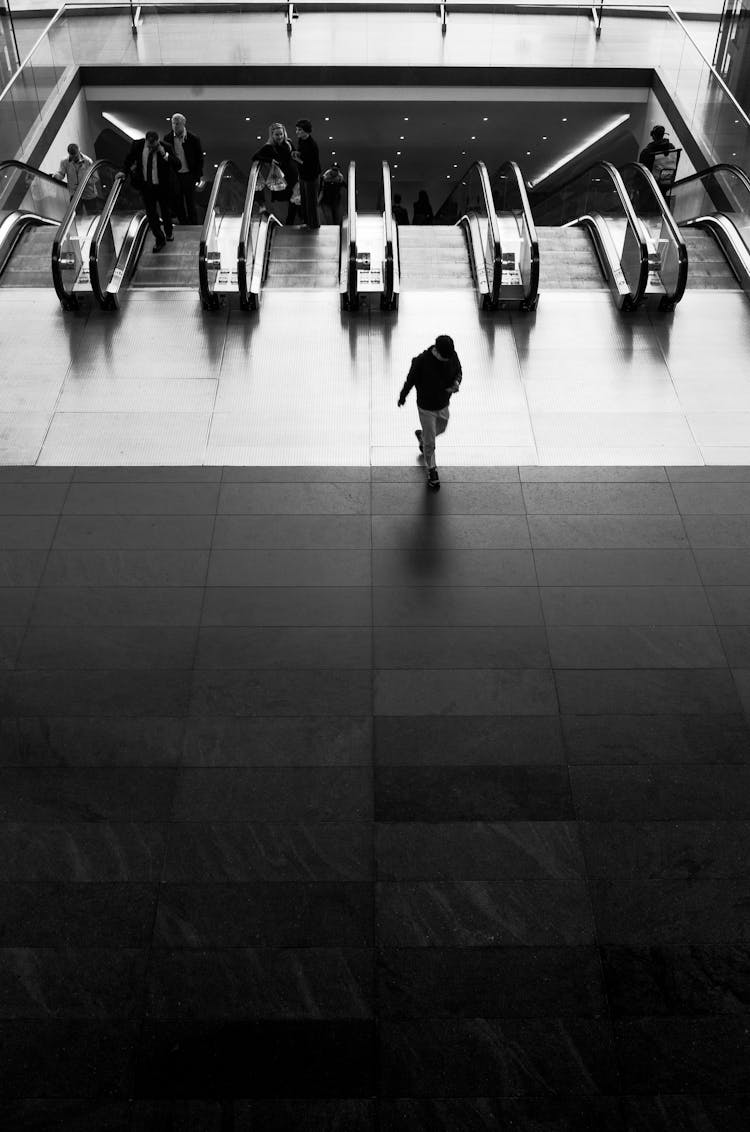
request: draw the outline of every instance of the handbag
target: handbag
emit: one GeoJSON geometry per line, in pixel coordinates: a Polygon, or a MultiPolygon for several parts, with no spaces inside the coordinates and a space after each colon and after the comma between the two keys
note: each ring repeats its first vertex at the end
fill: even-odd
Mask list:
{"type": "Polygon", "coordinates": [[[277,165],[272,164],[266,177],[265,184],[270,191],[278,193],[286,190],[287,186],[287,182],[282,169],[277,165]]]}

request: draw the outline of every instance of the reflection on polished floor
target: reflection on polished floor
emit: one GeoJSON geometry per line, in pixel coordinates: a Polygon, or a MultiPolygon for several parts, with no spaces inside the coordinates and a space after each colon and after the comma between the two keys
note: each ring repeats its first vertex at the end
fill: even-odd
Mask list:
{"type": "MultiPolygon", "coordinates": [[[[20,467],[0,469],[0,1127],[16,1132],[540,1132],[746,1132],[750,987],[750,470],[746,467],[444,467],[442,493],[428,495],[418,466],[314,467],[20,467]]],[[[309,357],[332,366],[340,399],[327,413],[360,406],[366,434],[369,384],[357,338],[348,400],[342,396],[344,350],[309,357]]],[[[166,358],[166,384],[206,379],[168,377],[180,321],[142,330],[139,357],[166,358]]],[[[303,372],[278,384],[277,419],[303,420],[298,402],[318,386],[303,372]]],[[[110,354],[125,382],[128,340],[114,336],[110,354]]],[[[220,362],[229,351],[221,327],[204,348],[220,362]]],[[[279,338],[281,359],[305,324],[292,321],[279,338]]],[[[311,398],[311,428],[321,433],[326,407],[311,398]]],[[[84,330],[70,345],[90,360],[84,330]]]]}
{"type": "Polygon", "coordinates": [[[440,445],[444,465],[614,465],[750,463],[750,308],[741,292],[689,292],[673,314],[618,314],[608,292],[545,292],[535,314],[479,314],[472,296],[455,292],[404,293],[397,315],[364,310],[354,317],[340,314],[336,292],[268,291],[258,316],[235,311],[202,312],[192,292],[131,293],[120,313],[62,313],[53,294],[38,290],[4,290],[0,296],[0,462],[8,464],[337,465],[414,465],[415,405],[398,410],[395,403],[411,358],[443,332],[454,335],[466,378],[453,404],[451,427],[440,445]]]}

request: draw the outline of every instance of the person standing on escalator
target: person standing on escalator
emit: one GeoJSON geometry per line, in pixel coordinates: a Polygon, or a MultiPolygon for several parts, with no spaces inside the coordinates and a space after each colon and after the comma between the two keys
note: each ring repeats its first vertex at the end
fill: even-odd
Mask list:
{"type": "Polygon", "coordinates": [[[292,194],[299,177],[297,166],[292,156],[293,148],[283,124],[277,122],[270,125],[267,143],[252,155],[251,161],[261,161],[264,180],[264,192],[266,200],[266,208],[281,220],[279,213],[283,202],[287,202],[283,223],[292,223],[297,207],[291,203],[292,194]]]}
{"type": "MultiPolygon", "coordinates": [[[[80,185],[86,178],[93,164],[93,160],[87,155],[82,152],[76,143],[70,143],[67,148],[67,157],[61,161],[59,169],[55,175],[57,179],[63,179],[67,184],[70,200],[74,196],[80,185]]],[[[81,211],[88,215],[96,215],[100,210],[97,189],[97,177],[95,173],[85,185],[80,204],[81,211]]]]}
{"type": "Polygon", "coordinates": [[[146,133],[145,138],[134,141],[124,162],[123,171],[130,176],[133,186],[140,191],[150,228],[155,238],[154,252],[159,252],[173,237],[170,194],[171,178],[179,167],[174,152],[168,144],[160,141],[157,131],[151,130],[146,133]]]}

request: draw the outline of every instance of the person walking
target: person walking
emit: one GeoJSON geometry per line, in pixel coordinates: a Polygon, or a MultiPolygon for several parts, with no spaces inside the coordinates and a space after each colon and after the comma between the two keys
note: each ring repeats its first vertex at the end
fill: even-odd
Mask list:
{"type": "Polygon", "coordinates": [[[180,164],[176,174],[174,201],[179,222],[183,224],[195,225],[197,223],[195,201],[195,190],[204,186],[203,174],[204,156],[200,138],[186,129],[186,116],[178,112],[171,116],[171,129],[162,140],[173,149],[176,157],[180,164]]]}
{"type": "Polygon", "coordinates": [[[170,176],[179,166],[173,150],[168,144],[160,141],[157,131],[149,130],[143,139],[134,140],[123,166],[124,172],[130,175],[133,184],[141,193],[150,228],[155,238],[154,252],[159,252],[173,237],[173,229],[170,202],[170,176]]]}
{"type": "Polygon", "coordinates": [[[398,399],[398,406],[402,407],[411,388],[415,388],[421,428],[415,432],[427,471],[427,488],[433,491],[439,490],[440,483],[435,456],[436,437],[445,432],[449,419],[449,403],[452,394],[458,391],[462,380],[462,369],[452,338],[447,335],[439,335],[434,344],[412,359],[410,370],[398,399]]]}
{"type": "Polygon", "coordinates": [[[292,156],[299,166],[300,208],[304,224],[310,229],[320,228],[318,209],[318,196],[321,168],[318,145],[312,135],[312,124],[310,120],[302,118],[296,122],[295,129],[297,140],[297,147],[292,156]]]}

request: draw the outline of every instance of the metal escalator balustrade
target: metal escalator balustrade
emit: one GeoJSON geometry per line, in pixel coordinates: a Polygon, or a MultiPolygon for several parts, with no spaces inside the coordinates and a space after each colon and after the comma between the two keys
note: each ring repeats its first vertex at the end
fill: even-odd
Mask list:
{"type": "MultiPolygon", "coordinates": [[[[677,223],[684,229],[688,240],[695,241],[699,230],[705,231],[720,249],[726,263],[746,294],[750,295],[750,178],[744,170],[735,165],[720,163],[675,182],[670,191],[670,207],[677,223]]],[[[717,286],[732,286],[723,270],[723,265],[719,264],[707,273],[717,286]]],[[[701,258],[695,257],[698,263],[708,258],[703,248],[701,258]]]]}
{"type": "Polygon", "coordinates": [[[646,295],[652,294],[659,297],[659,310],[671,311],[683,296],[688,278],[688,253],[684,238],[652,173],[640,163],[628,163],[619,170],[634,210],[643,228],[648,242],[649,274],[646,295]]]}
{"type": "Polygon", "coordinates": [[[129,178],[119,172],[103,208],[102,214],[91,241],[89,256],[89,275],[91,289],[98,304],[103,309],[112,310],[118,308],[120,290],[127,281],[141,250],[148,226],[140,192],[134,188],[129,178]]]}
{"type": "Polygon", "coordinates": [[[491,178],[490,185],[499,226],[502,249],[502,280],[500,296],[500,303],[515,302],[523,310],[535,310],[538,303],[539,277],[539,243],[526,188],[520,169],[516,162],[508,161],[503,164],[491,178]]]}
{"type": "Polygon", "coordinates": [[[121,171],[109,160],[98,160],[91,166],[70,202],[69,208],[57,231],[52,249],[52,279],[57,294],[64,309],[69,310],[78,309],[80,293],[90,294],[90,248],[101,220],[101,216],[105,203],[117,181],[121,171]],[[96,193],[92,200],[87,197],[91,186],[95,187],[96,193]]]}
{"type": "Polygon", "coordinates": [[[0,283],[4,286],[48,286],[51,282],[51,252],[56,230],[70,208],[70,198],[66,184],[58,178],[23,162],[11,160],[0,163],[0,283]]]}
{"type": "Polygon", "coordinates": [[[347,181],[347,213],[342,222],[340,252],[339,286],[342,310],[355,311],[359,308],[357,262],[357,211],[356,162],[349,162],[347,181]]]}
{"type": "MultiPolygon", "coordinates": [[[[603,273],[619,309],[629,311],[639,306],[646,294],[649,280],[648,243],[644,229],[635,212],[620,174],[610,162],[602,161],[597,163],[542,199],[532,200],[533,213],[542,245],[543,227],[548,230],[574,226],[582,226],[591,238],[603,273]]],[[[541,286],[544,287],[547,249],[543,246],[544,253],[540,262],[541,286]]]]}
{"type": "Polygon", "coordinates": [[[208,204],[198,249],[198,276],[201,301],[204,309],[219,309],[223,296],[239,293],[241,303],[245,306],[247,278],[246,258],[248,243],[252,252],[252,225],[255,196],[259,165],[254,161],[250,174],[246,174],[233,161],[222,161],[217,171],[208,204]],[[243,247],[243,277],[241,286],[239,270],[239,247],[243,247]]]}
{"type": "Polygon", "coordinates": [[[469,263],[480,306],[484,309],[496,309],[500,301],[502,282],[502,252],[500,228],[497,218],[489,176],[484,162],[480,161],[472,164],[461,177],[459,182],[435,213],[434,222],[436,226],[454,226],[463,232],[469,257],[469,263]]]}
{"type": "Polygon", "coordinates": [[[398,226],[393,216],[392,185],[390,167],[388,161],[382,161],[382,170],[384,210],[383,211],[383,287],[380,304],[382,310],[395,310],[398,306],[400,287],[400,262],[398,232],[398,226]]]}

